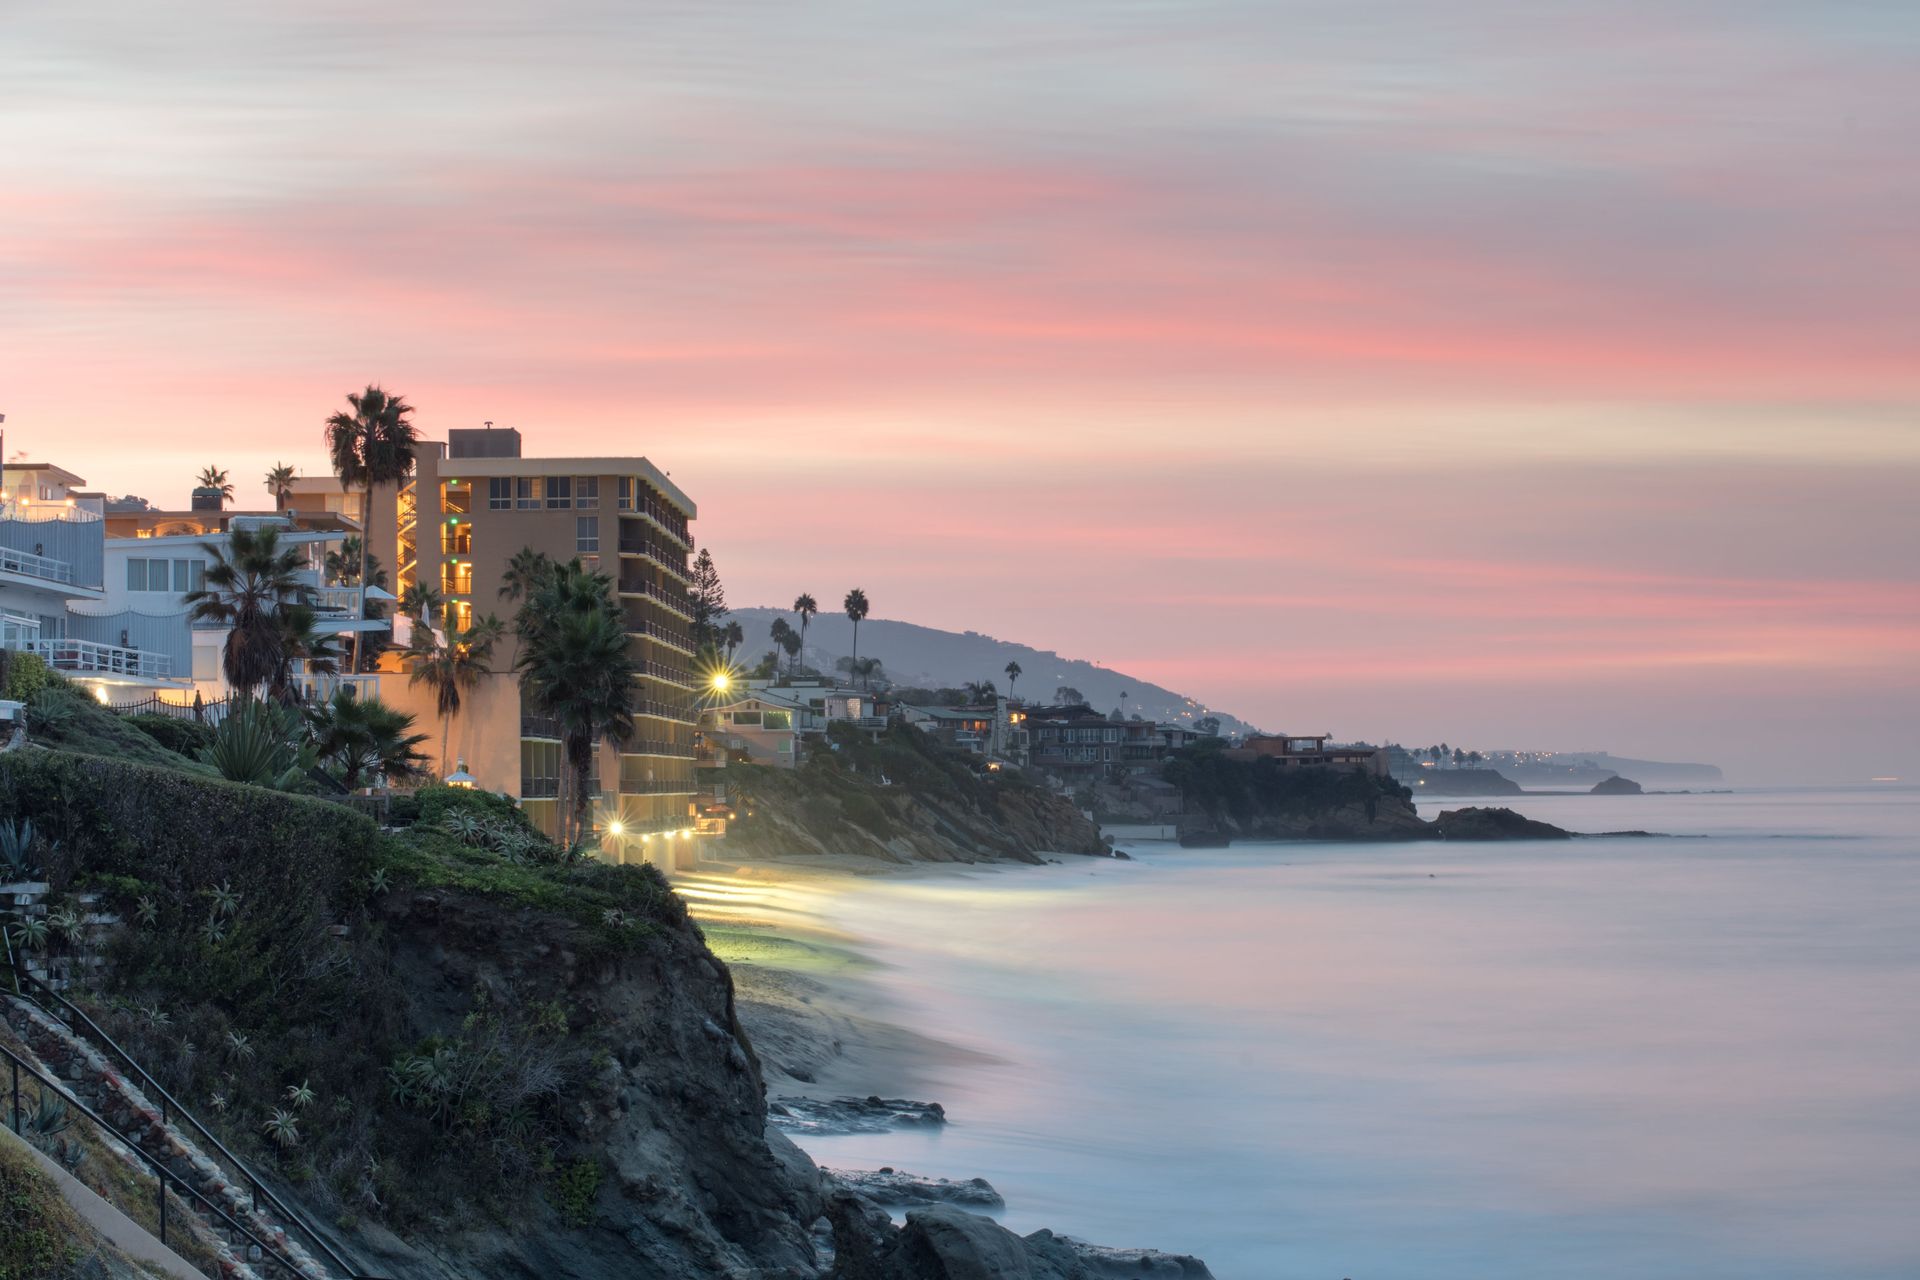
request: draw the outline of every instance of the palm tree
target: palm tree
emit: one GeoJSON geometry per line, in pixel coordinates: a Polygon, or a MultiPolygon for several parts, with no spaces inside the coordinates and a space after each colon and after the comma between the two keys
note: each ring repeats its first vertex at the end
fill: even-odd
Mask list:
{"type": "Polygon", "coordinates": [[[291,497],[291,486],[296,476],[295,468],[291,464],[277,463],[265,474],[265,486],[274,500],[276,511],[286,511],[291,497]]]}
{"type": "Polygon", "coordinates": [[[858,661],[858,634],[860,622],[869,615],[869,602],[863,590],[857,587],[850,590],[844,598],[843,606],[846,614],[853,625],[853,649],[852,656],[857,667],[858,661]]]}
{"type": "MultiPolygon", "coordinates": [[[[333,467],[344,487],[361,486],[363,492],[362,525],[371,530],[371,490],[378,483],[397,483],[412,471],[418,436],[409,419],[413,409],[400,397],[371,384],[362,393],[346,395],[353,412],[337,412],[329,417],[323,429],[333,467]]],[[[367,549],[363,538],[360,550],[362,561],[357,581],[362,593],[362,616],[364,612],[364,591],[370,579],[365,560],[367,549]]],[[[361,632],[354,633],[352,668],[358,670],[361,664],[361,632]]]]}
{"type": "Polygon", "coordinates": [[[197,477],[197,484],[199,488],[216,491],[220,494],[222,510],[234,494],[234,487],[229,480],[228,471],[209,465],[202,468],[197,477]]]}
{"type": "Polygon", "coordinates": [[[186,594],[190,620],[228,627],[221,663],[227,680],[243,701],[251,698],[254,690],[273,680],[281,668],[286,644],[286,628],[278,613],[286,606],[311,604],[311,591],[299,577],[303,563],[297,549],[280,547],[277,530],[270,527],[258,530],[234,529],[225,543],[207,542],[200,545],[213,558],[204,574],[202,586],[186,594]]]}
{"type": "Polygon", "coordinates": [[[993,699],[997,692],[993,683],[989,681],[975,681],[964,684],[964,691],[970,704],[984,703],[993,699]]]}
{"type": "Polygon", "coordinates": [[[1008,695],[1009,699],[1013,698],[1015,685],[1022,672],[1020,665],[1017,661],[1009,661],[1003,670],[1008,679],[1008,695]]]}
{"type": "Polygon", "coordinates": [[[269,695],[282,703],[296,700],[297,692],[293,676],[294,662],[303,663],[306,673],[313,675],[332,675],[338,673],[341,659],[336,635],[318,630],[315,610],[305,603],[286,603],[277,612],[281,630],[281,649],[279,663],[269,685],[269,695]]]}
{"type": "Polygon", "coordinates": [[[428,582],[421,581],[408,585],[403,592],[399,610],[423,627],[430,627],[432,619],[444,605],[444,598],[438,589],[428,582]]]}
{"type": "Polygon", "coordinates": [[[725,647],[727,662],[731,664],[735,650],[744,643],[745,634],[739,620],[729,620],[719,631],[719,638],[725,647]]]}
{"type": "Polygon", "coordinates": [[[807,628],[812,617],[818,614],[818,606],[816,600],[810,593],[802,593],[794,600],[793,609],[800,619],[799,638],[799,647],[803,652],[807,628]]]}
{"type": "Polygon", "coordinates": [[[554,569],[526,598],[515,623],[522,644],[517,661],[522,692],[538,712],[557,721],[571,784],[571,818],[562,831],[570,847],[579,844],[590,831],[588,777],[596,745],[603,740],[618,743],[631,739],[635,730],[633,706],[637,672],[625,623],[605,575],[585,569],[578,559],[554,569]]]}
{"type": "Polygon", "coordinates": [[[427,739],[425,734],[409,734],[414,717],[390,707],[376,698],[356,698],[350,688],[340,688],[331,698],[308,713],[309,731],[318,756],[339,768],[341,782],[351,792],[363,785],[363,778],[396,782],[421,775],[427,760],[416,748],[427,739]]]}
{"type": "Polygon", "coordinates": [[[775,618],[770,626],[769,635],[778,650],[785,651],[787,647],[787,637],[794,634],[793,629],[784,618],[775,618]]]}
{"type": "Polygon", "coordinates": [[[360,537],[351,535],[342,539],[339,549],[326,553],[325,566],[329,577],[341,585],[348,586],[358,585],[364,570],[367,585],[383,589],[388,585],[387,571],[376,556],[366,553],[360,537]]]}
{"type": "Polygon", "coordinates": [[[551,556],[530,547],[524,547],[511,557],[502,578],[498,593],[501,598],[516,601],[528,598],[554,573],[555,566],[551,556]]]}
{"type": "Polygon", "coordinates": [[[495,646],[505,633],[504,623],[489,614],[443,644],[429,627],[417,628],[405,657],[410,669],[409,685],[426,684],[435,695],[436,709],[443,728],[440,766],[443,774],[447,772],[449,731],[452,719],[459,714],[464,695],[477,687],[485,676],[491,674],[489,664],[495,646]]]}

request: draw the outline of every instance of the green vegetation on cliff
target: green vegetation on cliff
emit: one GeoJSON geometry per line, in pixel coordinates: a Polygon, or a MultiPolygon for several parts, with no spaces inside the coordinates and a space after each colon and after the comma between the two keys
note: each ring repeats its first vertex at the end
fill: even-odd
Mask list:
{"type": "Polygon", "coordinates": [[[1217,826],[1248,836],[1365,839],[1431,838],[1432,833],[1414,812],[1408,787],[1360,768],[1288,767],[1269,757],[1246,759],[1229,755],[1220,741],[1211,739],[1174,753],[1165,766],[1164,777],[1181,789],[1190,814],[1203,814],[1217,826]]]}
{"type": "MultiPolygon", "coordinates": [[[[498,1274],[571,1274],[606,1266],[669,1276],[715,1274],[757,1258],[794,1255],[805,1232],[782,1207],[788,1184],[767,1149],[759,1072],[733,1014],[731,982],[656,869],[568,859],[494,796],[429,787],[404,806],[415,825],[389,835],[345,805],[108,757],[29,749],[0,757],[0,816],[33,821],[59,908],[92,891],[125,923],[107,936],[98,979],[80,998],[109,1031],[248,1162],[279,1174],[322,1217],[350,1231],[362,1222],[437,1236],[436,1256],[469,1247],[516,1258],[498,1274]],[[697,1204],[675,1194],[627,1207],[619,1232],[590,1231],[607,1197],[646,1187],[724,1187],[697,1204]]],[[[92,945],[56,932],[35,944],[58,955],[92,945]]],[[[453,1272],[486,1276],[491,1265],[468,1256],[453,1272]]]]}
{"type": "Polygon", "coordinates": [[[916,729],[896,724],[875,739],[844,724],[835,724],[827,748],[814,748],[795,769],[734,765],[711,776],[725,784],[738,816],[728,829],[727,848],[745,855],[848,854],[897,861],[969,861],[1001,858],[1034,862],[1045,852],[1106,853],[1097,828],[1068,801],[1012,771],[990,771],[979,757],[947,749],[916,729]]]}

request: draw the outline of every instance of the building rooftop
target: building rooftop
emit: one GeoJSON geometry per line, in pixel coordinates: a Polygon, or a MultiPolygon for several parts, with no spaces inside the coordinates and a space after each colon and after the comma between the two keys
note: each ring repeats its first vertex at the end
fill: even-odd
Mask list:
{"type": "Polygon", "coordinates": [[[469,456],[444,458],[438,466],[443,475],[484,477],[544,475],[611,475],[634,474],[644,478],[670,500],[689,519],[697,518],[696,504],[646,457],[578,457],[469,456]]]}

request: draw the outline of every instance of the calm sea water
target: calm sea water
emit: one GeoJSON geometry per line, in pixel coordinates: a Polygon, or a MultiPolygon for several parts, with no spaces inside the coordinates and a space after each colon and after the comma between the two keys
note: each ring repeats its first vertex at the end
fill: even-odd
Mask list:
{"type": "Polygon", "coordinates": [[[821,1163],[990,1179],[1007,1198],[1006,1225],[1199,1254],[1223,1280],[1541,1277],[1916,1277],[1920,1259],[1920,791],[1782,792],[1636,798],[1530,797],[1515,807],[1576,830],[1643,827],[1702,839],[1383,848],[1293,844],[1196,851],[1134,845],[1135,861],[989,872],[954,880],[863,884],[828,901],[826,915],[870,944],[886,984],[919,1028],[999,1059],[947,1070],[934,1093],[954,1119],[946,1132],[810,1140],[821,1163]]]}

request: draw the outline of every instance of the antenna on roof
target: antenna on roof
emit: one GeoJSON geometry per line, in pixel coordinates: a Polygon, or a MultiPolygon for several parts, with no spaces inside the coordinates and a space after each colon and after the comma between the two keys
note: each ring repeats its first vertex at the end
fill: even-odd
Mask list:
{"type": "Polygon", "coordinates": [[[483,423],[485,429],[490,430],[493,428],[494,424],[493,420],[484,420],[483,423]]]}

